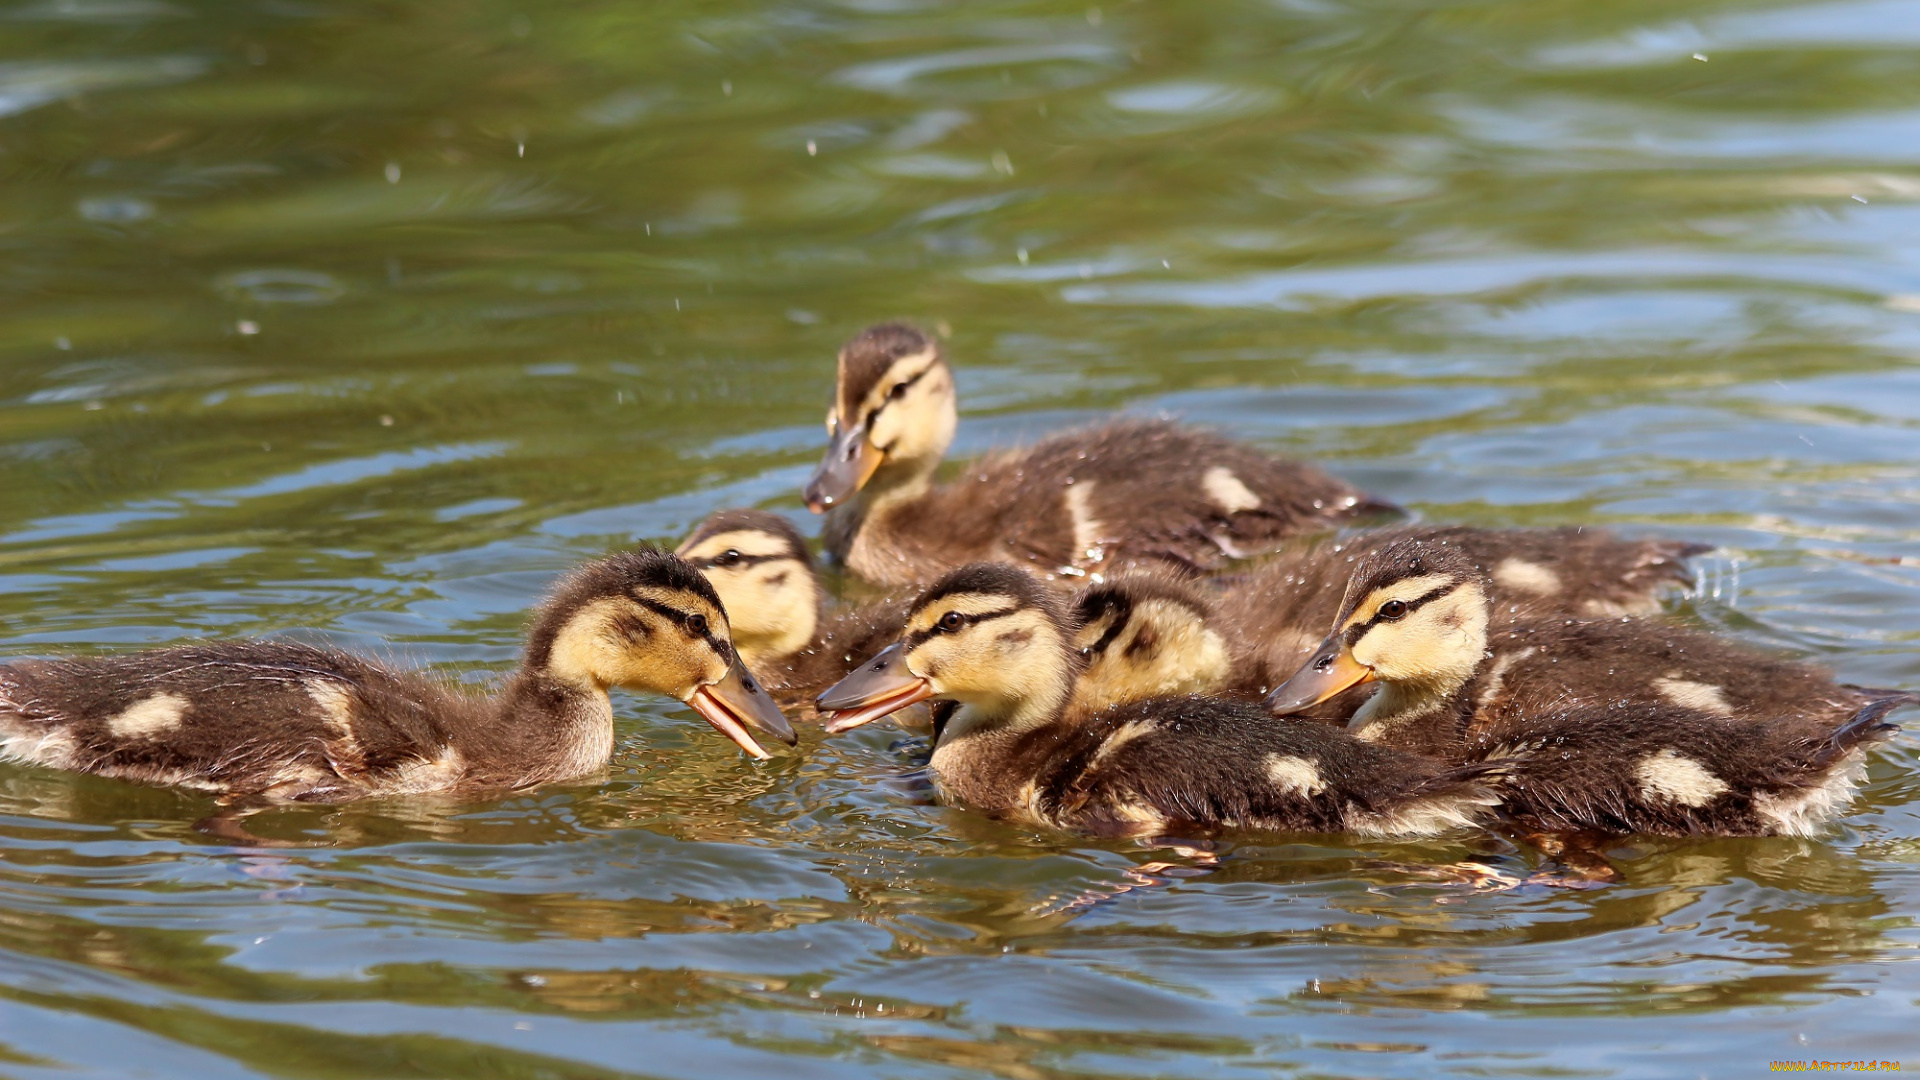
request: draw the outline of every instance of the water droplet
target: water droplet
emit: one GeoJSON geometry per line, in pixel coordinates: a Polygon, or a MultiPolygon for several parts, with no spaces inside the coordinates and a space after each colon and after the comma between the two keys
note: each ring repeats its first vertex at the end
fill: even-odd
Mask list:
{"type": "Polygon", "coordinates": [[[810,157],[817,155],[817,146],[815,140],[809,139],[806,144],[807,152],[810,157]]]}
{"type": "Polygon", "coordinates": [[[1029,264],[1029,254],[1027,248],[1019,247],[1016,252],[1019,263],[1023,266],[1029,264]]]}
{"type": "Polygon", "coordinates": [[[236,323],[236,329],[242,336],[250,336],[257,335],[260,331],[260,327],[256,322],[249,320],[241,320],[236,323]]]}
{"type": "Polygon", "coordinates": [[[386,179],[389,184],[397,184],[401,178],[402,172],[401,166],[396,162],[388,162],[385,167],[384,174],[386,179]]]}

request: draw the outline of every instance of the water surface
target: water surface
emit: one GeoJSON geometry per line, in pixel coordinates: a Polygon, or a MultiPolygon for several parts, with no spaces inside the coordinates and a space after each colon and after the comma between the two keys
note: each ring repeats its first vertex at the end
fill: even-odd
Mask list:
{"type": "MultiPolygon", "coordinates": [[[[1724,544],[1675,616],[1826,661],[1852,681],[1920,686],[1920,9],[1900,0],[1824,3],[1521,0],[1081,3],[404,3],[14,0],[0,10],[0,650],[10,655],[113,650],[221,635],[308,633],[482,682],[513,663],[523,613],[560,568],[639,538],[670,540],[723,504],[798,509],[840,339],[895,314],[938,328],[959,371],[966,453],[1120,410],[1172,413],[1328,467],[1433,519],[1499,524],[1597,523],[1724,544]]],[[[605,778],[494,802],[404,801],[262,814],[255,830],[319,847],[246,853],[193,832],[204,798],[0,765],[0,1075],[19,1077],[520,1077],[1753,1076],[1774,1059],[1901,1059],[1920,997],[1920,740],[1905,734],[1877,755],[1855,811],[1822,838],[1630,843],[1617,852],[1628,883],[1594,892],[1462,893],[1418,881],[1399,866],[1481,856],[1523,870],[1528,859],[1471,834],[1418,846],[1277,837],[1230,848],[1222,871],[1061,918],[1035,906],[1118,879],[1142,852],[1017,831],[934,806],[904,773],[919,743],[882,727],[756,766],[669,703],[621,700],[618,755],[605,778]]]]}

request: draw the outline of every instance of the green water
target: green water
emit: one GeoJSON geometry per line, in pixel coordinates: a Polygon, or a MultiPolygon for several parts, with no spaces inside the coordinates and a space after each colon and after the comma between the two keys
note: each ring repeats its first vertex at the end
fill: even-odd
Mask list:
{"type": "MultiPolygon", "coordinates": [[[[1602,522],[1725,544],[1678,615],[1826,660],[1854,682],[1920,685],[1920,15],[1912,0],[1820,4],[1155,0],[1151,3],[349,3],[338,0],[26,0],[0,10],[0,653],[94,651],[222,635],[309,632],[479,681],[513,662],[522,612],[562,566],[640,537],[671,541],[712,508],[751,503],[790,509],[820,444],[834,346],[865,323],[900,314],[943,329],[959,372],[966,453],[1121,409],[1171,412],[1328,467],[1431,518],[1509,524],[1602,522]]],[[[1067,918],[1030,912],[1050,897],[1117,881],[1140,852],[1015,831],[934,806],[907,771],[920,745],[885,725],[755,766],[671,703],[622,700],[618,756],[605,779],[489,803],[413,801],[265,813],[255,831],[323,846],[247,854],[193,832],[204,799],[24,767],[0,765],[0,1074],[9,1077],[784,1077],[1757,1076],[1772,1059],[1902,1059],[1920,1068],[1912,1017],[1920,996],[1920,737],[1880,751],[1853,813],[1821,839],[1635,843],[1617,851],[1628,883],[1597,891],[1472,895],[1422,885],[1388,863],[1524,858],[1473,836],[1418,846],[1307,838],[1230,847],[1223,870],[1067,918]]]]}

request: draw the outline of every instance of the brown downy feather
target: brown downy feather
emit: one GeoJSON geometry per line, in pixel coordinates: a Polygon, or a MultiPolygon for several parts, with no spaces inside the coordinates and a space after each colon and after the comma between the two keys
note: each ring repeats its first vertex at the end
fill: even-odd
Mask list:
{"type": "Polygon", "coordinates": [[[1525,829],[1552,832],[1594,831],[1667,835],[1810,835],[1850,798],[1866,748],[1889,737],[1898,727],[1880,719],[1902,702],[1886,699],[1867,705],[1840,727],[1821,732],[1802,725],[1764,724],[1746,731],[1731,730],[1726,722],[1684,709],[1654,706],[1628,710],[1580,708],[1536,719],[1523,739],[1486,748],[1482,759],[1497,769],[1503,812],[1525,829]]]}

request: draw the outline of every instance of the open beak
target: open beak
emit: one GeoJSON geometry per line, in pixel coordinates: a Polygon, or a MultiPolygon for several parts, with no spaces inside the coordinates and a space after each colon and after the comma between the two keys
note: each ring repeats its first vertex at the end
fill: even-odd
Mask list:
{"type": "Polygon", "coordinates": [[[791,745],[797,741],[797,736],[769,695],[745,669],[736,656],[724,677],[717,682],[697,687],[686,702],[715,728],[752,757],[763,760],[770,756],[747,730],[749,726],[791,745]]]}
{"type": "Polygon", "coordinates": [[[821,712],[831,715],[824,729],[830,734],[838,734],[884,717],[915,703],[932,697],[935,693],[927,680],[913,674],[907,667],[905,645],[897,643],[881,651],[855,671],[820,695],[816,703],[821,712]]]}
{"type": "Polygon", "coordinates": [[[867,440],[865,424],[842,428],[832,439],[824,457],[804,488],[804,497],[810,511],[821,513],[846,501],[862,488],[883,460],[884,454],[867,440]]]}
{"type": "Polygon", "coordinates": [[[1285,716],[1325,701],[1353,686],[1374,680],[1376,676],[1371,668],[1359,663],[1337,633],[1326,640],[1304,666],[1266,698],[1266,707],[1275,714],[1285,716]]]}

